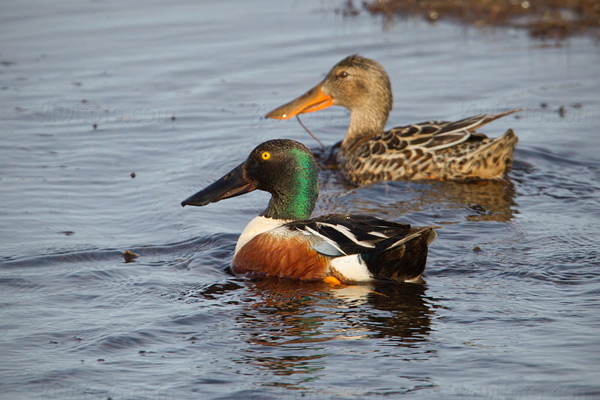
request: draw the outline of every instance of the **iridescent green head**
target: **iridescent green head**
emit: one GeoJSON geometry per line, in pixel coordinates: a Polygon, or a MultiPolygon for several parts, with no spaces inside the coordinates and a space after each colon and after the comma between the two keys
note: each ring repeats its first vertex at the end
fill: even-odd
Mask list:
{"type": "Polygon", "coordinates": [[[201,206],[227,198],[237,196],[257,189],[271,193],[272,197],[267,208],[261,215],[265,217],[288,220],[296,220],[309,218],[314,208],[318,194],[318,173],[316,163],[310,150],[299,142],[286,139],[277,139],[262,143],[253,150],[246,161],[216,182],[182,202],[182,205],[194,205],[201,206]]]}

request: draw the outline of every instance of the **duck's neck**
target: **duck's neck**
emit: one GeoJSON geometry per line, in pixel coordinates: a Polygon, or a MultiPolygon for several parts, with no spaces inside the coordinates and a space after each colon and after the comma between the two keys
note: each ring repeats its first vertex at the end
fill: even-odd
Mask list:
{"type": "Polygon", "coordinates": [[[342,142],[342,148],[346,148],[352,146],[356,141],[365,136],[383,132],[389,115],[390,110],[384,107],[375,107],[373,108],[364,108],[351,110],[350,123],[346,134],[342,142]]]}
{"type": "Polygon", "coordinates": [[[318,194],[318,175],[316,166],[311,154],[296,150],[292,150],[295,156],[286,171],[282,171],[278,181],[278,185],[271,190],[272,196],[267,208],[260,216],[281,220],[298,220],[309,219],[314,209],[318,194]]]}

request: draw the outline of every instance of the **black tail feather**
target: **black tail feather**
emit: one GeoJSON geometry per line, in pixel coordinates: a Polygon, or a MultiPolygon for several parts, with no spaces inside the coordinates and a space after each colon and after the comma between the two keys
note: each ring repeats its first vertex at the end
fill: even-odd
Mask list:
{"type": "Polygon", "coordinates": [[[394,243],[390,241],[389,246],[380,246],[372,251],[362,255],[370,272],[375,276],[404,282],[418,279],[423,273],[425,269],[428,251],[428,245],[436,235],[432,226],[425,228],[413,228],[416,235],[406,242],[396,246],[390,247],[394,243]]]}

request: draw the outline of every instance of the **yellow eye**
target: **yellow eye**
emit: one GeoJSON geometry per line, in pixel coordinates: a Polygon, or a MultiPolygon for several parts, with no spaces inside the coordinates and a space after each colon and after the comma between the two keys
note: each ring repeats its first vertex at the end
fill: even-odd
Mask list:
{"type": "Polygon", "coordinates": [[[261,153],[261,156],[263,160],[267,160],[270,159],[271,155],[269,152],[265,151],[261,153]]]}

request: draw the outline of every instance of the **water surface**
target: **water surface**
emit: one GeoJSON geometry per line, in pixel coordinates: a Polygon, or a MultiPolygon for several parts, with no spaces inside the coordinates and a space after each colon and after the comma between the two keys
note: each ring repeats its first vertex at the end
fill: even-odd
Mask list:
{"type": "MultiPolygon", "coordinates": [[[[56,2],[45,4],[13,3],[0,5],[0,112],[2,119],[0,150],[0,286],[0,398],[13,399],[384,398],[598,398],[600,373],[599,197],[600,50],[592,40],[581,36],[561,43],[532,41],[525,32],[503,29],[495,31],[403,20],[382,30],[381,20],[364,15],[343,19],[335,10],[341,2],[265,2],[56,2]],[[424,285],[329,287],[319,283],[242,279],[227,271],[238,234],[249,220],[265,208],[268,195],[255,193],[202,208],[181,208],[179,202],[239,164],[260,141],[286,136],[317,147],[296,122],[263,120],[264,113],[311,88],[338,60],[354,52],[378,60],[390,74],[395,100],[389,126],[434,119],[456,119],[480,113],[527,107],[524,112],[498,120],[484,130],[494,137],[512,126],[520,138],[513,170],[506,181],[471,184],[432,182],[394,182],[351,188],[333,171],[321,171],[321,193],[315,213],[358,212],[415,224],[444,226],[431,248],[424,285]],[[129,249],[140,258],[126,264],[120,254],[129,249]]],[[[326,145],[340,140],[348,121],[348,112],[336,108],[304,116],[303,121],[326,145]]]]}

